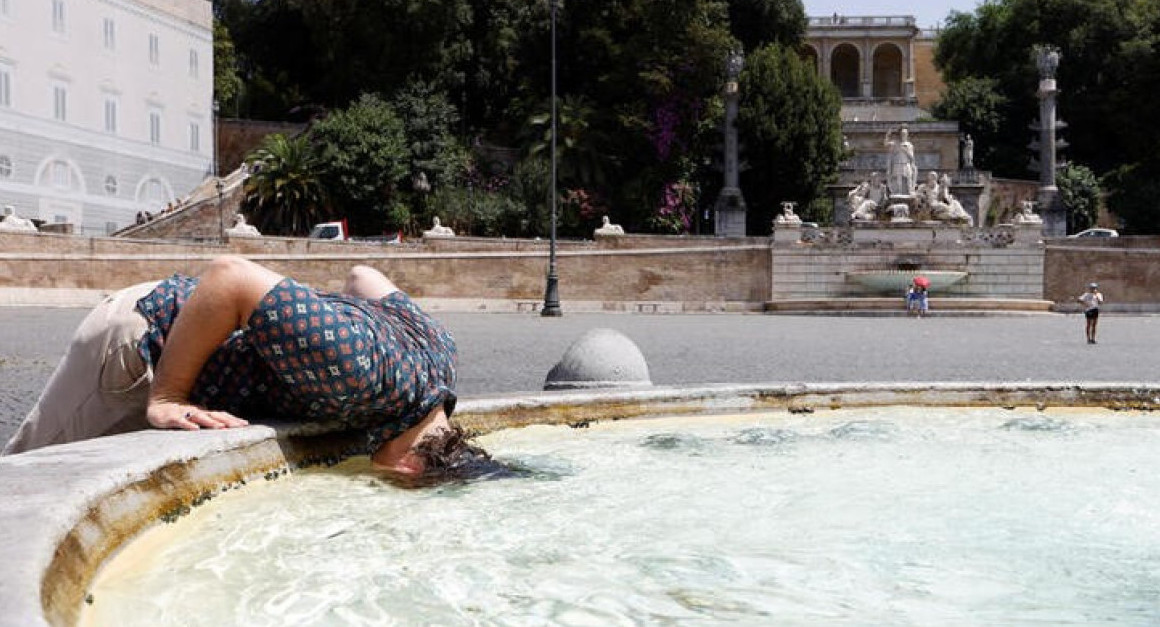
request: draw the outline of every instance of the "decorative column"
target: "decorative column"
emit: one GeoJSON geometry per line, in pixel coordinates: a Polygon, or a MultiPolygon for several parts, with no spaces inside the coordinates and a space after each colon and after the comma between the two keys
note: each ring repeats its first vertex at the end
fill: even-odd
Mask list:
{"type": "Polygon", "coordinates": [[[1039,163],[1040,185],[1037,198],[1037,205],[1043,220],[1043,235],[1050,237],[1061,237],[1066,235],[1066,214],[1061,202],[1056,184],[1057,143],[1056,132],[1061,126],[1056,117],[1056,97],[1058,93],[1055,76],[1060,60],[1060,52],[1051,46],[1042,45],[1035,48],[1040,79],[1037,95],[1040,101],[1039,140],[1039,163]]]}
{"type": "Polygon", "coordinates": [[[725,103],[724,138],[724,183],[715,205],[715,235],[726,237],[744,237],[746,233],[746,205],[739,186],[738,144],[736,122],[739,106],[739,95],[738,78],[744,65],[744,57],[740,51],[732,51],[729,56],[726,67],[728,77],[723,92],[725,103]]]}

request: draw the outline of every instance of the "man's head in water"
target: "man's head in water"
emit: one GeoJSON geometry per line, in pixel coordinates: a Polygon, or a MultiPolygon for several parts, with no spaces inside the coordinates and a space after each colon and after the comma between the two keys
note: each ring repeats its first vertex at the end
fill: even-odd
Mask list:
{"type": "Polygon", "coordinates": [[[468,437],[459,426],[451,424],[440,406],[421,422],[397,437],[383,444],[372,456],[372,463],[377,470],[386,471],[389,477],[403,484],[419,486],[436,484],[445,481],[458,481],[505,475],[507,470],[503,465],[492,460],[486,451],[468,442],[468,437]]]}

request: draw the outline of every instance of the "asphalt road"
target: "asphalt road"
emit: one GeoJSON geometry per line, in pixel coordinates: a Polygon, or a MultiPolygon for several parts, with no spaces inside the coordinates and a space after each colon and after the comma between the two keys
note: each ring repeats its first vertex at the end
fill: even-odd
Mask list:
{"type": "MultiPolygon", "coordinates": [[[[547,372],[582,333],[597,326],[617,329],[635,342],[647,360],[654,385],[692,385],[713,383],[979,381],[1158,382],[1160,374],[1160,316],[1105,315],[1100,322],[1099,345],[1085,344],[1082,316],[1053,314],[1009,317],[931,317],[927,319],[719,314],[695,315],[567,314],[560,318],[545,318],[532,314],[445,313],[438,316],[455,334],[460,351],[459,392],[464,397],[541,389],[547,372]]],[[[86,309],[0,307],[0,442],[7,441],[40,392],[86,309]]]]}

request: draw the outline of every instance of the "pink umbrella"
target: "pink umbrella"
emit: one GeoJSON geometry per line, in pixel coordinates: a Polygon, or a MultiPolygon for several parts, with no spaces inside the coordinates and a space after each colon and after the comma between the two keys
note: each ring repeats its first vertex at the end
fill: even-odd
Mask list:
{"type": "Polygon", "coordinates": [[[927,277],[919,275],[913,279],[913,283],[917,286],[927,289],[929,289],[930,285],[930,281],[927,277]]]}

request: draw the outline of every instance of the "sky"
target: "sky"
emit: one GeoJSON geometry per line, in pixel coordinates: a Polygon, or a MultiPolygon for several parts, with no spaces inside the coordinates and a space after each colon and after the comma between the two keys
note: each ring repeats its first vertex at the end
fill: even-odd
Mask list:
{"type": "Polygon", "coordinates": [[[980,0],[803,0],[807,16],[814,17],[829,16],[835,13],[853,16],[914,16],[919,27],[932,28],[942,23],[952,10],[963,12],[974,12],[975,8],[980,4],[980,0]]]}

